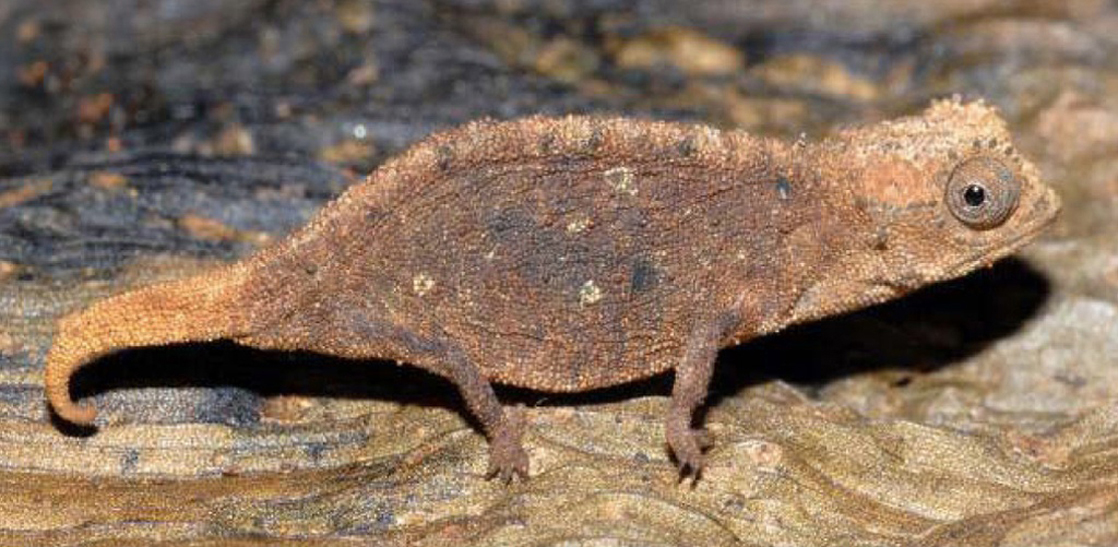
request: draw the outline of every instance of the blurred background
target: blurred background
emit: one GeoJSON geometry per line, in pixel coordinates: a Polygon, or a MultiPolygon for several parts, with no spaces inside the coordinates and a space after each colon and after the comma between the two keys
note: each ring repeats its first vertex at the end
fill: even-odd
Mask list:
{"type": "Polygon", "coordinates": [[[1118,3],[1110,0],[854,0],[394,0],[0,0],[0,541],[6,545],[282,545],[387,544],[538,545],[1084,545],[1118,544],[1118,410],[1118,3]],[[1020,257],[889,305],[807,326],[722,353],[706,422],[719,439],[702,482],[680,486],[662,441],[661,422],[671,377],[591,394],[564,397],[507,389],[501,398],[529,405],[532,479],[509,487],[483,480],[486,445],[448,383],[407,368],[249,351],[222,344],[136,350],[103,360],[78,379],[77,395],[96,397],[107,421],[96,435],[53,422],[42,400],[41,367],[58,316],[125,288],[193,273],[248,254],[304,223],[317,208],[392,155],[434,131],[481,117],[508,118],[530,114],[599,113],[691,121],[787,138],[824,136],[838,127],[916,113],[933,98],[957,95],[994,104],[1011,124],[1019,150],[1036,161],[1065,204],[1058,225],[1020,257]]]}

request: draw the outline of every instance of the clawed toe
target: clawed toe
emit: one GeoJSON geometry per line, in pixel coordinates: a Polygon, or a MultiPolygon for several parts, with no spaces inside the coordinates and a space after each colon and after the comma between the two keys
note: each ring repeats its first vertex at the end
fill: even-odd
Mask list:
{"type": "Polygon", "coordinates": [[[690,429],[685,423],[672,420],[667,425],[667,438],[669,446],[677,461],[680,473],[683,478],[689,475],[697,478],[701,472],[704,464],[702,451],[713,443],[713,435],[703,429],[690,429]]]}
{"type": "Polygon", "coordinates": [[[522,410],[518,409],[514,411],[507,411],[505,421],[494,433],[490,443],[489,457],[488,478],[497,477],[503,482],[510,483],[516,475],[523,479],[528,477],[529,463],[528,456],[521,443],[525,422],[522,410]]]}
{"type": "Polygon", "coordinates": [[[528,477],[528,456],[521,446],[508,447],[498,450],[495,444],[490,452],[487,477],[491,478],[496,477],[506,484],[511,482],[516,475],[523,479],[528,477]]]}
{"type": "Polygon", "coordinates": [[[703,450],[711,444],[711,435],[703,430],[689,430],[686,435],[686,440],[682,441],[672,448],[676,458],[681,476],[692,475],[696,477],[701,473],[704,463],[703,450]]]}

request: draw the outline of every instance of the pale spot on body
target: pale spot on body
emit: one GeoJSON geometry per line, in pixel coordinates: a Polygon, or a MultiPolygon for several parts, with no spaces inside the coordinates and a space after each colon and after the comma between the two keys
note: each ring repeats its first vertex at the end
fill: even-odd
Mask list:
{"type": "Polygon", "coordinates": [[[572,233],[580,233],[586,230],[591,224],[590,219],[586,217],[582,217],[574,220],[569,223],[566,228],[567,232],[572,233]]]}
{"type": "Polygon", "coordinates": [[[434,287],[435,283],[434,279],[425,273],[420,273],[413,277],[412,284],[413,292],[418,296],[423,297],[434,287]]]}
{"type": "Polygon", "coordinates": [[[632,168],[622,166],[609,169],[603,172],[603,176],[615,191],[631,195],[637,195],[636,177],[632,168]]]}
{"type": "Polygon", "coordinates": [[[584,306],[594,304],[601,300],[603,294],[601,289],[595,284],[593,280],[587,280],[582,286],[579,291],[579,296],[580,304],[584,306]]]}

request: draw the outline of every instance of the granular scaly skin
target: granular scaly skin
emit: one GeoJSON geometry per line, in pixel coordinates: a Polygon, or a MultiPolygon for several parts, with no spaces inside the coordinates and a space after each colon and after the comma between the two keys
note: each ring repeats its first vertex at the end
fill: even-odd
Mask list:
{"type": "Polygon", "coordinates": [[[717,350],[792,324],[867,306],[987,264],[1019,248],[1055,217],[1060,201],[1012,147],[1004,122],[985,104],[941,100],[919,116],[845,131],[818,143],[789,143],[695,125],[591,117],[531,118],[508,122],[481,121],[433,136],[386,164],[324,208],[309,224],[284,241],[238,263],[196,277],[125,293],[63,318],[47,361],[45,388],[54,411],[71,422],[92,423],[96,410],[70,400],[69,379],[78,368],[123,347],[226,338],[252,347],[312,351],[353,358],[395,359],[427,369],[454,381],[491,440],[490,470],[505,479],[527,472],[527,458],[520,443],[522,417],[501,408],[490,381],[562,393],[611,386],[675,369],[676,378],[666,422],[666,438],[683,471],[698,472],[707,435],[691,425],[693,411],[703,402],[717,350]]]}

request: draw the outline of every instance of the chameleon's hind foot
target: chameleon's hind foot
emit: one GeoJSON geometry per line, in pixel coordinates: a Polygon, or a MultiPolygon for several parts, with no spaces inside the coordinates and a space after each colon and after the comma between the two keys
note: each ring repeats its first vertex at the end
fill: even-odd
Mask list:
{"type": "Polygon", "coordinates": [[[704,429],[691,429],[685,419],[670,419],[666,425],[666,436],[669,447],[677,460],[681,477],[691,475],[697,478],[701,472],[704,464],[703,451],[713,444],[713,435],[704,429]]]}
{"type": "Polygon", "coordinates": [[[494,432],[490,440],[488,477],[498,477],[502,482],[510,483],[515,475],[525,480],[528,476],[529,462],[527,454],[522,445],[522,438],[525,427],[525,415],[522,407],[505,408],[503,422],[494,432]]]}

